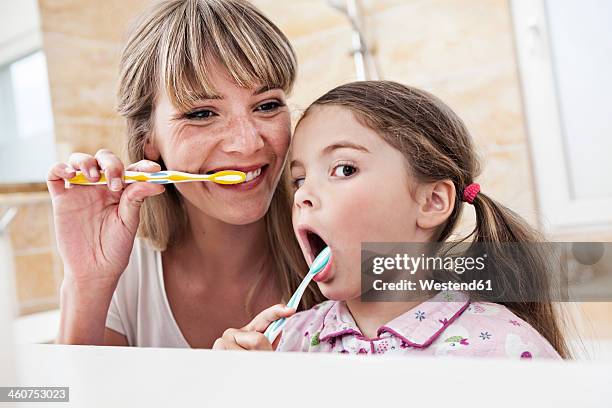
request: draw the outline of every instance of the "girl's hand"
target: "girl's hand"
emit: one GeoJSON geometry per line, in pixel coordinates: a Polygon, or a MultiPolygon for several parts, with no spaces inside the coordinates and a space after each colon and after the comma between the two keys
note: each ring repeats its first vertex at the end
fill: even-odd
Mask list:
{"type": "Polygon", "coordinates": [[[248,324],[241,329],[235,329],[231,328],[226,330],[221,338],[217,339],[213,345],[213,349],[222,350],[248,350],[271,351],[275,349],[281,336],[278,337],[274,344],[271,344],[263,334],[269,325],[276,320],[283,317],[288,318],[297,311],[282,304],[277,304],[262,311],[248,324]]]}
{"type": "MultiPolygon", "coordinates": [[[[122,181],[124,166],[118,157],[108,150],[100,150],[93,156],[82,153],[73,153],[69,159],[69,163],[58,163],[51,168],[48,174],[47,185],[52,198],[57,245],[65,268],[65,280],[90,289],[114,286],[128,263],[139,222],[139,211],[143,200],[147,197],[162,193],[165,188],[161,185],[146,183],[135,183],[125,186],[122,181]],[[90,181],[98,181],[102,171],[109,181],[107,186],[86,186],[72,185],[66,188],[64,181],[76,176],[76,170],[81,170],[90,181]]],[[[154,172],[160,170],[160,166],[153,162],[145,160],[127,166],[127,170],[154,172]]]]}

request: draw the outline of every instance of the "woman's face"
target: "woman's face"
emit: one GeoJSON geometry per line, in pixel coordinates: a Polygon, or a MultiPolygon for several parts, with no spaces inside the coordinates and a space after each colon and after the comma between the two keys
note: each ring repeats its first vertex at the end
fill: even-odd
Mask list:
{"type": "Polygon", "coordinates": [[[220,98],[200,100],[189,111],[183,112],[173,106],[164,91],[159,92],[154,112],[154,126],[152,141],[146,144],[145,155],[152,160],[162,159],[167,169],[199,174],[210,173],[226,169],[239,170],[247,173],[247,182],[236,185],[222,185],[210,182],[179,183],[175,185],[188,206],[194,207],[209,217],[234,225],[245,225],[259,220],[267,211],[281,174],[290,140],[290,116],[286,103],[286,95],[282,89],[242,88],[232,81],[224,69],[218,66],[211,73],[210,80],[220,98]]]}

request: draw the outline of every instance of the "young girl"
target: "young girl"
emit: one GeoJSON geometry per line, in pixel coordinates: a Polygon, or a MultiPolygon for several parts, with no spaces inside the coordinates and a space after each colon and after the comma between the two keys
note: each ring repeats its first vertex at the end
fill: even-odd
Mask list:
{"type": "MultiPolygon", "coordinates": [[[[490,198],[472,181],[479,175],[479,167],[470,136],[464,124],[448,106],[427,92],[388,81],[365,81],[339,86],[318,99],[306,111],[296,127],[289,162],[294,191],[293,227],[305,257],[310,264],[323,244],[329,246],[333,254],[332,267],[315,278],[322,292],[330,300],[290,317],[275,348],[280,351],[479,356],[522,358],[568,358],[569,354],[560,330],[559,319],[550,301],[536,302],[526,300],[503,304],[490,302],[485,298],[472,299],[464,292],[443,291],[424,302],[361,302],[360,257],[361,242],[442,242],[448,239],[456,226],[465,203],[475,206],[476,219],[472,242],[493,245],[510,242],[532,242],[541,239],[519,216],[490,198]]],[[[278,304],[264,311],[243,329],[228,329],[213,348],[271,350],[272,346],[261,333],[276,318],[293,315],[294,311],[278,304]]],[[[545,254],[527,250],[517,268],[504,264],[495,266],[501,281],[519,281],[546,291],[548,283],[544,272],[545,254]]]]}

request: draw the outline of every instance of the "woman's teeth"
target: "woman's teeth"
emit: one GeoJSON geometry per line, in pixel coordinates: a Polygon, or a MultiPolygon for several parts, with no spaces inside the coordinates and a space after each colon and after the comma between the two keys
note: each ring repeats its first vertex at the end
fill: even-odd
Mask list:
{"type": "Polygon", "coordinates": [[[257,170],[251,171],[247,173],[246,174],[246,178],[245,182],[248,182],[254,179],[260,175],[262,170],[262,168],[258,168],[257,170]]]}

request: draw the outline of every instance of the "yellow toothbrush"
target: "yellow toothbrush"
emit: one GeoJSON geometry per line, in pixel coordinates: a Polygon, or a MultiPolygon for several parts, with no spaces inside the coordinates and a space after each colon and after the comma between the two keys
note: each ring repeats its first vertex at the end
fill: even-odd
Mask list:
{"type": "MultiPolygon", "coordinates": [[[[133,171],[125,171],[124,183],[145,182],[159,184],[178,183],[196,181],[211,181],[220,184],[238,184],[246,181],[246,175],[244,172],[232,170],[225,170],[210,174],[193,174],[177,171],[168,170],[152,173],[133,171]]],[[[81,171],[77,171],[76,176],[66,181],[67,184],[86,185],[100,185],[107,184],[107,180],[104,174],[101,174],[99,181],[95,182],[89,181],[81,171]]]]}

